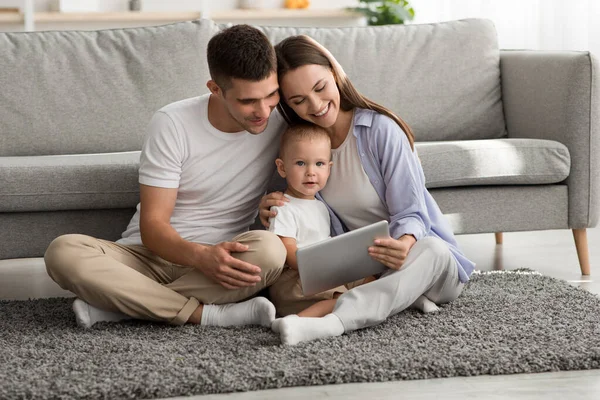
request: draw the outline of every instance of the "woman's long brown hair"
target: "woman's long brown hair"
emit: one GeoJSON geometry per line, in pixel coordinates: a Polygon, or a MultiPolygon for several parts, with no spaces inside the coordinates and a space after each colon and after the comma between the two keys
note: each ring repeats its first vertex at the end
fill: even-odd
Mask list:
{"type": "MultiPolygon", "coordinates": [[[[318,42],[306,35],[299,35],[286,38],[275,46],[277,58],[277,70],[279,81],[288,72],[305,65],[321,65],[331,70],[340,93],[340,106],[342,110],[349,111],[357,107],[372,110],[387,116],[396,122],[405,133],[410,143],[411,147],[414,151],[414,134],[407,123],[387,108],[370,100],[358,92],[345,73],[342,67],[328,50],[318,42]]],[[[282,95],[277,107],[288,123],[292,125],[303,121],[284,100],[282,95]]]]}

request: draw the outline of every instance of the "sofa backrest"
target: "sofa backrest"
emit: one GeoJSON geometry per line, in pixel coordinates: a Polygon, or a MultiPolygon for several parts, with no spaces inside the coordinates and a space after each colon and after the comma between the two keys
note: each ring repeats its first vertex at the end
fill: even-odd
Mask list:
{"type": "MultiPolygon", "coordinates": [[[[113,152],[140,150],[146,125],[155,111],[168,103],[208,92],[205,85],[209,77],[206,61],[206,45],[211,36],[225,27],[207,19],[155,27],[86,31],[0,33],[0,156],[42,155],[113,152]]],[[[305,34],[312,36],[330,50],[339,61],[353,82],[362,93],[393,110],[412,126],[418,141],[494,138],[505,136],[505,127],[501,98],[499,55],[494,25],[488,20],[471,19],[437,24],[336,28],[299,28],[261,27],[274,44],[290,35],[305,34]]]]}
{"type": "Polygon", "coordinates": [[[505,125],[501,97],[499,53],[496,31],[492,21],[481,19],[468,19],[457,21],[429,24],[341,28],[302,28],[266,27],[262,29],[275,44],[286,37],[299,34],[305,34],[312,37],[327,48],[338,60],[353,83],[361,93],[392,110],[410,125],[418,141],[483,139],[505,137],[505,125]]]}
{"type": "Polygon", "coordinates": [[[0,156],[96,153],[140,150],[145,129],[153,113],[168,103],[206,92],[206,82],[209,75],[205,59],[206,46],[209,39],[219,28],[211,21],[194,21],[156,27],[85,31],[14,33],[0,33],[0,156]]]}

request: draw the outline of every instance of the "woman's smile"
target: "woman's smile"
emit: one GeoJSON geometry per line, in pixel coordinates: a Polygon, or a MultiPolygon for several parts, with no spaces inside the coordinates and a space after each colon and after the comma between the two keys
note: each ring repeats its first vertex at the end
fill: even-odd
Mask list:
{"type": "Polygon", "coordinates": [[[317,113],[313,114],[317,117],[322,117],[326,115],[328,113],[329,109],[330,103],[327,103],[327,104],[322,110],[317,113]]]}

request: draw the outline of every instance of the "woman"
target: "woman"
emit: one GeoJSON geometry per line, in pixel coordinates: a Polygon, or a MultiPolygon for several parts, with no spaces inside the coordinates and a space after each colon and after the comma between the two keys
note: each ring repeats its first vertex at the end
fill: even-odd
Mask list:
{"type": "MultiPolygon", "coordinates": [[[[385,219],[390,223],[390,238],[376,241],[369,251],[371,256],[390,268],[379,279],[353,288],[340,296],[332,313],[322,318],[301,318],[293,313],[273,323],[273,330],[280,331],[282,341],[287,344],[327,337],[378,324],[424,297],[437,304],[446,303],[458,298],[475,265],[460,252],[451,229],[433,198],[425,187],[424,175],[414,148],[414,136],[408,125],[386,108],[367,99],[357,91],[331,53],[313,39],[303,35],[287,38],[276,46],[281,97],[280,110],[290,125],[305,120],[325,128],[330,135],[333,152],[333,164],[328,186],[320,192],[320,198],[329,208],[332,225],[332,234],[337,235],[385,219]]],[[[293,310],[295,304],[306,307],[307,299],[294,298],[284,274],[270,289],[271,298],[279,310],[293,310]]],[[[282,205],[285,200],[280,193],[273,193],[262,198],[260,214],[264,225],[274,213],[269,210],[272,205],[282,205]]],[[[313,298],[314,303],[324,298],[313,298]]]]}

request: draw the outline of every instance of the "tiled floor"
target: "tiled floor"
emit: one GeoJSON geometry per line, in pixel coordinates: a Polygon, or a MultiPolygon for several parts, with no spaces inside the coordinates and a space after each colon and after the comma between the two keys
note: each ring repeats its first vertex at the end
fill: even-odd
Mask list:
{"type": "MultiPolygon", "coordinates": [[[[399,398],[420,399],[440,398],[449,400],[480,399],[581,399],[600,399],[600,370],[536,374],[527,374],[392,382],[351,384],[313,387],[302,387],[222,395],[196,396],[188,399],[216,400],[299,399],[395,399],[399,398]]],[[[588,230],[592,276],[581,277],[572,234],[569,230],[537,232],[504,233],[504,245],[496,246],[493,234],[459,236],[458,241],[464,251],[477,265],[478,269],[484,271],[498,269],[530,268],[541,272],[546,275],[564,279],[600,296],[600,249],[600,228],[588,230]]],[[[29,259],[9,262],[0,261],[0,299],[21,299],[67,295],[47,277],[41,259],[29,259]]]]}

